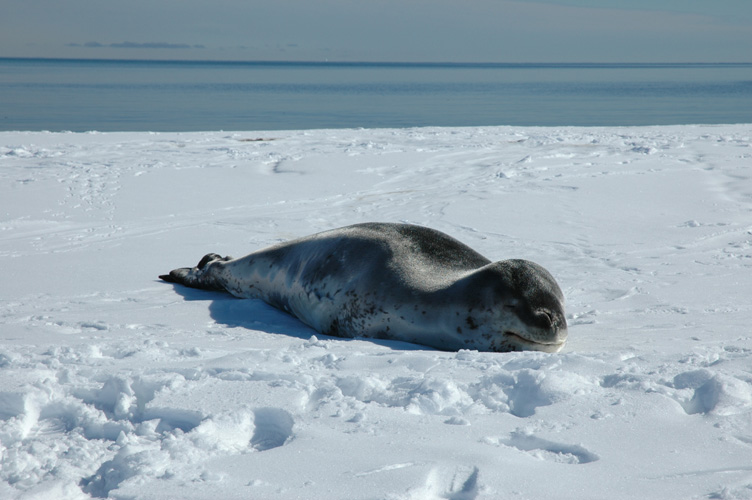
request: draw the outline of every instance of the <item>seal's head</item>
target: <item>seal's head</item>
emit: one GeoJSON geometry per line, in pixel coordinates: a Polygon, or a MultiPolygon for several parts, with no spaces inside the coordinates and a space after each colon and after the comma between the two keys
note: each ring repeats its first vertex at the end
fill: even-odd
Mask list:
{"type": "Polygon", "coordinates": [[[564,346],[568,334],[564,308],[564,298],[560,288],[549,272],[539,265],[529,261],[517,259],[492,263],[471,274],[469,286],[476,303],[486,314],[487,320],[477,326],[484,339],[490,344],[488,350],[498,352],[526,350],[535,350],[547,352],[557,352],[564,346]]]}

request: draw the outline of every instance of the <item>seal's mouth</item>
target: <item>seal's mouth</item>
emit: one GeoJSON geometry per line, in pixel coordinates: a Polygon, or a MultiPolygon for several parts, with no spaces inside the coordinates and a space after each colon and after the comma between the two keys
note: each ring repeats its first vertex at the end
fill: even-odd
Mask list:
{"type": "Polygon", "coordinates": [[[503,335],[508,340],[528,350],[535,350],[549,352],[557,352],[564,346],[566,339],[562,340],[542,341],[535,341],[525,338],[515,332],[507,331],[503,335]]]}

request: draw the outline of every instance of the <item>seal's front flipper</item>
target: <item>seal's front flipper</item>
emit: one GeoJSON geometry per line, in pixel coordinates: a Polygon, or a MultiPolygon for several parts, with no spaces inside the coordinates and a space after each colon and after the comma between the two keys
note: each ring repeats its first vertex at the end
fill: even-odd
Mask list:
{"type": "Polygon", "coordinates": [[[223,291],[226,289],[216,280],[216,273],[212,271],[210,264],[218,261],[223,262],[233,259],[230,257],[221,257],[220,255],[211,253],[204,256],[196,267],[192,268],[180,268],[173,270],[168,274],[159,276],[159,278],[166,282],[180,284],[188,287],[206,290],[218,290],[223,291]]]}

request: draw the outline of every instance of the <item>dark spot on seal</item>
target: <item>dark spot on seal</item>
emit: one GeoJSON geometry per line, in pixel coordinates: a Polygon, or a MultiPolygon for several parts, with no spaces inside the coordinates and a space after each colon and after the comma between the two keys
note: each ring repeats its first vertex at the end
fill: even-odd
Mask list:
{"type": "Polygon", "coordinates": [[[470,329],[473,330],[477,329],[479,327],[478,325],[471,316],[467,316],[466,321],[467,324],[470,329]]]}

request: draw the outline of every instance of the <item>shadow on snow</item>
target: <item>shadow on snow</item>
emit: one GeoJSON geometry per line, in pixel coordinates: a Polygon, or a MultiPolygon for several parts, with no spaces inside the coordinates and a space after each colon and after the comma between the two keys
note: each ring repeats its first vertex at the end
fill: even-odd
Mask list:
{"type": "Polygon", "coordinates": [[[408,351],[427,350],[435,350],[429,347],[399,341],[367,338],[349,338],[328,336],[317,332],[296,318],[278,309],[271,306],[259,299],[242,299],[235,297],[228,293],[194,289],[177,284],[173,284],[175,292],[187,301],[204,301],[211,300],[209,307],[210,316],[216,323],[229,327],[240,327],[272,334],[281,334],[300,339],[309,339],[314,335],[320,339],[344,341],[363,340],[394,350],[408,351]]]}

